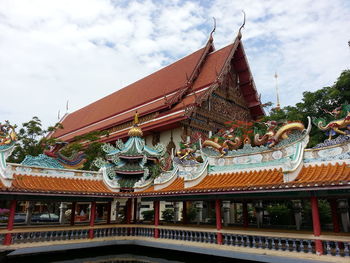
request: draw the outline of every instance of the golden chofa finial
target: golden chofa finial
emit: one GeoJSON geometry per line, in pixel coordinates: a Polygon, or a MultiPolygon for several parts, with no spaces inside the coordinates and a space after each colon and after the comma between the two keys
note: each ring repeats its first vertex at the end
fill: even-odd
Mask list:
{"type": "Polygon", "coordinates": [[[139,122],[139,115],[137,111],[136,112],[134,118],[134,124],[138,124],[139,122]]]}
{"type": "Polygon", "coordinates": [[[130,137],[142,137],[143,135],[143,133],[140,127],[138,126],[139,122],[139,114],[136,112],[134,116],[134,122],[133,127],[129,130],[128,135],[130,137]]]}

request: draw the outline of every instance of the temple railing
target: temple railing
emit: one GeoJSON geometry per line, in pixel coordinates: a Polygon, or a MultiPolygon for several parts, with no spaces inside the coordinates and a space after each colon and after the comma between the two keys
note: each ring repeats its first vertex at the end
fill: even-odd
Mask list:
{"type": "Polygon", "coordinates": [[[27,243],[29,248],[31,243],[68,241],[75,242],[85,239],[94,239],[95,242],[99,239],[135,239],[139,238],[158,239],[170,240],[176,240],[197,243],[219,244],[228,247],[243,247],[249,249],[272,250],[299,253],[305,253],[316,254],[315,243],[316,239],[321,240],[323,248],[323,254],[342,257],[350,257],[349,253],[350,245],[350,236],[346,236],[324,235],[319,237],[315,237],[310,234],[283,232],[270,232],[242,230],[223,230],[219,231],[214,228],[202,228],[178,226],[160,226],[156,227],[152,225],[98,225],[93,227],[87,226],[59,227],[44,227],[15,229],[11,231],[4,230],[0,232],[0,240],[3,244],[7,235],[10,235],[11,241],[11,246],[2,246],[2,248],[14,246],[27,243]]]}

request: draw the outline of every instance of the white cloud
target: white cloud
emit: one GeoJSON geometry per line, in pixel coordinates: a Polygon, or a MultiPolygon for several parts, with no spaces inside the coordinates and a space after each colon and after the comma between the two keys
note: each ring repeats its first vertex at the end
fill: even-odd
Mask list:
{"type": "Polygon", "coordinates": [[[215,45],[219,48],[229,43],[233,40],[242,21],[241,8],[247,12],[247,22],[243,34],[243,40],[257,87],[264,100],[274,100],[274,81],[273,76],[276,69],[279,74],[282,105],[292,104],[300,100],[303,90],[314,90],[333,83],[342,70],[349,68],[350,52],[346,42],[350,40],[349,31],[350,7],[346,0],[330,1],[299,1],[291,3],[287,1],[241,1],[219,0],[203,3],[199,1],[140,1],[62,0],[50,1],[0,0],[0,72],[2,100],[0,108],[1,119],[8,119],[15,123],[21,123],[36,115],[40,117],[46,125],[54,123],[59,109],[64,113],[66,101],[70,100],[70,111],[78,109],[126,85],[143,77],[169,63],[200,48],[206,41],[212,26],[211,16],[217,17],[217,30],[215,34],[215,45]]]}

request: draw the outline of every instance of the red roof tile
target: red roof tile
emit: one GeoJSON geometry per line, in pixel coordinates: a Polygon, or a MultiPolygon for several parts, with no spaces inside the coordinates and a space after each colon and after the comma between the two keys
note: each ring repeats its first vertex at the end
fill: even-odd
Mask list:
{"type": "Polygon", "coordinates": [[[154,112],[160,109],[165,109],[168,107],[167,102],[172,101],[176,101],[175,97],[180,96],[184,92],[179,92],[182,90],[187,92],[187,82],[189,77],[201,63],[202,59],[204,61],[203,65],[200,69],[199,74],[195,80],[192,87],[192,91],[211,85],[217,78],[217,74],[221,71],[227,60],[239,43],[239,39],[235,43],[206,55],[211,50],[205,47],[178,61],[146,77],[87,106],[66,116],[62,123],[64,128],[56,131],[52,136],[68,141],[72,140],[75,136],[85,134],[91,131],[105,129],[125,122],[131,120],[135,110],[126,112],[136,107],[141,116],[148,113],[154,112]],[[164,95],[167,95],[165,100],[164,95]]]}
{"type": "Polygon", "coordinates": [[[185,87],[187,80],[187,76],[191,75],[191,74],[201,57],[204,50],[203,48],[158,71],[138,81],[103,98],[87,106],[68,115],[63,122],[64,129],[59,130],[53,135],[56,137],[62,136],[62,135],[117,114],[151,101],[185,87]]]}

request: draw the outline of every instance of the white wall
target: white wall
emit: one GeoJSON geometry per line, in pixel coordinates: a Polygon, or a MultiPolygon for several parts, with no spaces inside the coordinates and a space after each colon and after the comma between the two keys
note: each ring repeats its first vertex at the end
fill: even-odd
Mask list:
{"type": "MultiPolygon", "coordinates": [[[[179,148],[179,144],[181,141],[182,129],[183,128],[179,127],[171,130],[170,129],[162,132],[160,134],[160,143],[164,144],[166,147],[170,141],[171,136],[171,132],[172,132],[173,138],[173,140],[176,146],[176,150],[180,149],[179,148]]],[[[153,136],[152,135],[148,135],[144,137],[146,145],[150,146],[154,146],[152,144],[152,140],[153,136]]]]}

